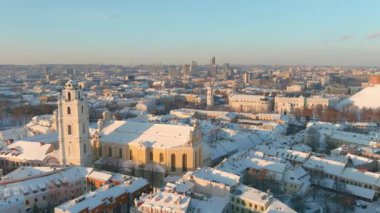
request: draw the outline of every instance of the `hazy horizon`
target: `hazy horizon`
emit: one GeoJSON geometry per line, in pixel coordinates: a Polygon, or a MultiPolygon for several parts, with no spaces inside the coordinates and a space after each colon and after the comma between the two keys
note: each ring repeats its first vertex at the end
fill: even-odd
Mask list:
{"type": "Polygon", "coordinates": [[[266,65],[296,65],[357,66],[380,66],[380,15],[377,10],[380,6],[380,2],[367,0],[361,1],[326,0],[314,1],[291,0],[287,1],[276,0],[258,1],[241,0],[237,1],[216,0],[204,1],[199,0],[189,1],[152,1],[148,0],[134,1],[52,1],[44,0],[31,2],[26,0],[10,1],[0,0],[0,64],[102,64],[125,65],[148,64],[179,64],[190,63],[194,60],[201,64],[207,64],[212,56],[216,57],[218,63],[266,65]]]}

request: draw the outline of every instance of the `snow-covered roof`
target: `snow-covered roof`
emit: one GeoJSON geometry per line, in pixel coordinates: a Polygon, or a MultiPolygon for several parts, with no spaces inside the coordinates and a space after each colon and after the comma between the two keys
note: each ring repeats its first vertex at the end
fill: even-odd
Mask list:
{"type": "Polygon", "coordinates": [[[60,210],[64,212],[80,212],[86,209],[90,211],[98,207],[107,204],[107,200],[111,203],[119,197],[125,194],[133,192],[145,186],[148,183],[144,179],[139,178],[126,181],[125,182],[115,186],[110,185],[106,185],[94,191],[91,191],[79,197],[64,203],[55,208],[60,210]]]}
{"type": "Polygon", "coordinates": [[[149,210],[154,208],[156,210],[170,210],[170,212],[186,212],[190,205],[191,198],[188,196],[173,193],[165,192],[160,192],[153,195],[147,195],[144,197],[139,199],[144,203],[138,208],[144,212],[145,207],[146,208],[148,212],[149,210]]]}
{"type": "Polygon", "coordinates": [[[44,169],[46,167],[40,167],[41,174],[36,174],[35,168],[29,167],[23,167],[9,174],[8,175],[9,179],[3,179],[0,183],[0,198],[3,199],[6,197],[16,196],[17,195],[28,194],[32,191],[44,191],[50,184],[54,185],[59,186],[64,183],[71,183],[79,180],[83,180],[93,169],[92,168],[78,167],[71,167],[51,169],[50,168],[44,169]],[[26,176],[27,172],[25,174],[19,171],[24,169],[29,171],[33,174],[26,176]]]}
{"type": "Polygon", "coordinates": [[[54,149],[52,144],[41,143],[37,142],[21,141],[17,141],[7,146],[0,149],[0,156],[1,158],[12,159],[17,159],[21,161],[34,160],[36,160],[43,161],[46,156],[54,149]]]}
{"type": "Polygon", "coordinates": [[[223,211],[228,204],[229,202],[229,198],[227,197],[209,197],[211,198],[195,199],[193,198],[191,201],[191,205],[192,209],[195,209],[195,212],[203,213],[218,212],[223,212],[223,211]]]}
{"type": "Polygon", "coordinates": [[[106,181],[110,180],[113,175],[112,173],[100,171],[93,171],[86,177],[92,179],[96,179],[104,181],[106,181]]]}
{"type": "Polygon", "coordinates": [[[23,141],[35,142],[50,143],[58,143],[58,133],[49,133],[47,134],[40,134],[24,138],[20,139],[23,141]]]}
{"type": "Polygon", "coordinates": [[[277,212],[280,213],[295,213],[295,211],[288,206],[283,203],[275,198],[271,195],[254,188],[243,185],[238,185],[230,194],[234,196],[244,200],[249,201],[256,203],[258,203],[264,206],[268,206],[266,210],[263,212],[269,213],[269,212],[273,213],[277,212]]]}
{"type": "Polygon", "coordinates": [[[306,169],[307,168],[315,170],[320,170],[326,173],[334,175],[340,175],[344,169],[345,167],[345,163],[340,162],[324,158],[322,158],[315,156],[311,156],[307,161],[303,163],[303,165],[306,169]]]}
{"type": "Polygon", "coordinates": [[[265,98],[271,98],[271,97],[260,95],[254,95],[238,94],[233,94],[229,96],[229,100],[231,101],[236,100],[240,101],[241,100],[249,100],[260,101],[265,98]]]}
{"type": "Polygon", "coordinates": [[[380,187],[380,182],[379,184],[380,178],[380,174],[369,172],[363,171],[353,168],[345,168],[341,175],[341,177],[358,182],[371,185],[376,185],[380,187]]]}
{"type": "Polygon", "coordinates": [[[299,151],[286,149],[275,147],[264,145],[259,145],[255,147],[257,148],[257,149],[263,152],[267,155],[273,156],[281,158],[286,158],[284,159],[300,162],[304,162],[310,155],[310,153],[306,152],[301,152],[299,151]]]}
{"type": "Polygon", "coordinates": [[[206,167],[205,167],[195,171],[192,175],[192,176],[200,179],[207,180],[219,183],[222,183],[229,186],[233,186],[239,183],[240,181],[240,176],[220,170],[212,168],[206,167]]]}
{"type": "Polygon", "coordinates": [[[370,86],[363,89],[349,98],[343,101],[338,105],[340,105],[345,106],[343,105],[351,104],[359,108],[371,108],[373,109],[380,108],[380,102],[378,98],[380,94],[380,85],[373,85],[375,86],[370,86]]]}
{"type": "Polygon", "coordinates": [[[130,144],[141,145],[148,147],[170,148],[173,147],[183,146],[190,142],[191,138],[191,134],[195,127],[189,126],[180,125],[160,124],[148,123],[125,121],[111,121],[100,133],[100,142],[103,143],[126,144],[130,144]]]}
{"type": "Polygon", "coordinates": [[[234,174],[243,175],[243,172],[248,168],[259,170],[264,169],[268,170],[272,174],[276,180],[281,180],[286,168],[286,164],[277,161],[281,159],[270,159],[268,158],[264,159],[263,153],[259,153],[252,151],[247,152],[243,151],[238,153],[237,153],[219,165],[217,168],[226,172],[232,173],[234,174]]]}

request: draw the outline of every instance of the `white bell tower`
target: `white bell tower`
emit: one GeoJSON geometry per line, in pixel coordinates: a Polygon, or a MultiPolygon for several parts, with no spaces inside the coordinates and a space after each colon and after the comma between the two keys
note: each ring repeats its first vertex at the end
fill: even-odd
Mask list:
{"type": "Polygon", "coordinates": [[[58,100],[58,121],[59,143],[60,162],[65,166],[67,165],[90,166],[92,163],[91,147],[89,129],[89,111],[87,103],[81,89],[76,81],[71,80],[66,83],[58,100]]]}

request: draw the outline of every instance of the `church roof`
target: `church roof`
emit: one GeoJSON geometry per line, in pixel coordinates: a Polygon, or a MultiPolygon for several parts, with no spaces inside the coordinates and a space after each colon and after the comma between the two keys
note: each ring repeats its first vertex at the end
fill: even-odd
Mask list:
{"type": "Polygon", "coordinates": [[[100,133],[100,142],[102,143],[131,144],[142,145],[146,147],[155,147],[168,148],[182,146],[187,144],[191,139],[191,133],[195,128],[191,126],[176,125],[164,124],[145,123],[126,121],[111,121],[100,133]]]}

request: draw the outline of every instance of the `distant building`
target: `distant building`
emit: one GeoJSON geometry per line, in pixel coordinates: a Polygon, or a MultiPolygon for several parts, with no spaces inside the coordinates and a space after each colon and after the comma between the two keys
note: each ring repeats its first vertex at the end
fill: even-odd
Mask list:
{"type": "Polygon", "coordinates": [[[180,74],[178,68],[175,66],[169,66],[169,79],[172,80],[178,79],[180,76],[180,74]]]}
{"type": "Polygon", "coordinates": [[[238,185],[231,190],[230,203],[230,212],[258,212],[262,213],[269,212],[281,212],[293,213],[297,212],[275,198],[271,194],[258,190],[254,188],[243,185],[238,185]]]}
{"type": "Polygon", "coordinates": [[[275,105],[274,109],[276,113],[285,114],[287,114],[292,112],[295,110],[303,110],[305,107],[305,98],[301,96],[302,97],[282,97],[276,96],[274,100],[274,105],[275,105]]]}
{"type": "Polygon", "coordinates": [[[211,65],[210,67],[209,76],[213,78],[215,78],[217,75],[217,65],[213,64],[215,65],[211,65]]]}
{"type": "Polygon", "coordinates": [[[192,77],[191,72],[191,68],[190,64],[185,64],[184,66],[183,64],[182,72],[183,76],[181,76],[185,79],[190,79],[192,77]]]}
{"type": "Polygon", "coordinates": [[[255,95],[234,94],[229,96],[229,107],[233,110],[239,112],[265,113],[272,112],[273,110],[273,98],[271,97],[256,95],[255,95]]]}
{"type": "Polygon", "coordinates": [[[313,96],[306,99],[306,107],[310,109],[314,109],[318,107],[321,107],[322,109],[326,109],[332,106],[333,105],[333,101],[332,99],[319,96],[313,96]]]}
{"type": "MultiPolygon", "coordinates": [[[[126,181],[116,184],[117,185],[109,184],[99,187],[96,191],[91,191],[58,206],[54,210],[55,213],[71,213],[94,212],[105,212],[109,213],[118,212],[127,212],[134,203],[133,200],[139,197],[143,193],[147,193],[149,189],[149,185],[147,181],[141,178],[126,177],[126,181]]],[[[97,175],[103,175],[102,173],[97,175]]]]}
{"type": "Polygon", "coordinates": [[[206,103],[207,101],[207,106],[212,107],[210,106],[214,106],[214,94],[213,87],[212,89],[211,87],[207,89],[207,99],[206,103]]]}
{"type": "MultiPolygon", "coordinates": [[[[0,199],[0,203],[5,200],[14,201],[17,199],[23,201],[20,206],[23,210],[19,212],[33,212],[33,208],[37,208],[39,212],[45,209],[52,208],[66,201],[79,196],[86,192],[87,190],[86,176],[93,170],[92,168],[76,167],[59,168],[41,167],[21,167],[7,175],[0,181],[0,191],[2,195],[0,199]]],[[[8,212],[6,206],[0,205],[0,212],[8,212]]]]}
{"type": "Polygon", "coordinates": [[[169,212],[182,213],[186,213],[190,212],[190,207],[191,197],[174,193],[166,192],[160,192],[153,195],[147,195],[143,197],[138,201],[137,202],[136,206],[138,206],[139,212],[145,213],[158,212],[169,212]]]}
{"type": "Polygon", "coordinates": [[[369,81],[368,81],[370,85],[373,85],[380,84],[380,75],[373,75],[369,77],[369,81]]]}
{"type": "Polygon", "coordinates": [[[293,84],[295,85],[287,86],[287,87],[286,91],[289,92],[299,93],[303,91],[305,89],[305,85],[297,84],[293,84]]]}
{"type": "Polygon", "coordinates": [[[245,72],[244,72],[242,76],[243,83],[247,84],[253,80],[253,73],[245,72]]]}
{"type": "Polygon", "coordinates": [[[210,65],[216,65],[216,61],[215,57],[212,57],[210,61],[210,65]]]}

